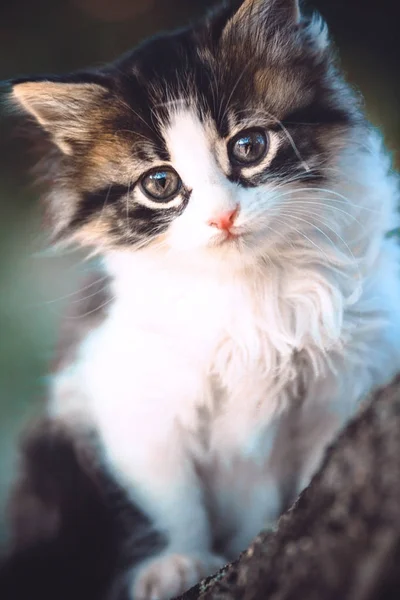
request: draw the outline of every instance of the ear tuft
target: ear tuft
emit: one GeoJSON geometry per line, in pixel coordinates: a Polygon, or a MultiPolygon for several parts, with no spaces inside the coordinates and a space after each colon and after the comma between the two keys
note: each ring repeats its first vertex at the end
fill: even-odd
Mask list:
{"type": "Polygon", "coordinates": [[[260,23],[269,23],[275,26],[292,26],[300,23],[301,17],[301,13],[299,4],[299,0],[244,0],[231,20],[237,24],[246,22],[259,27],[260,23]]]}
{"type": "Polygon", "coordinates": [[[73,152],[71,144],[72,140],[85,141],[89,135],[90,125],[96,113],[100,112],[102,104],[106,99],[108,91],[100,85],[93,83],[67,83],[44,80],[42,81],[27,81],[14,83],[11,94],[11,103],[15,106],[31,116],[51,135],[53,140],[65,155],[73,152]]]}

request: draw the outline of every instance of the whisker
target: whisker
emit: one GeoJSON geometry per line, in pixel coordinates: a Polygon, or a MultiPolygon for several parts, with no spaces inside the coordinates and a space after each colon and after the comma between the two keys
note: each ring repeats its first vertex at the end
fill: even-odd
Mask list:
{"type": "MultiPolygon", "coordinates": [[[[118,137],[118,133],[128,133],[133,135],[136,137],[148,142],[150,141],[149,138],[142,134],[134,130],[130,129],[119,129],[114,132],[114,137],[118,137]]],[[[132,145],[131,148],[133,147],[132,145]]]]}
{"type": "Polygon", "coordinates": [[[355,222],[363,229],[365,229],[365,225],[362,224],[355,216],[339,207],[326,204],[330,199],[321,198],[320,201],[311,201],[306,198],[298,197],[289,202],[284,202],[283,206],[294,209],[298,207],[300,202],[304,206],[318,206],[322,209],[329,209],[337,212],[346,216],[351,219],[355,222]]]}
{"type": "Polygon", "coordinates": [[[380,211],[372,209],[363,205],[355,203],[351,200],[342,194],[333,190],[327,188],[317,187],[306,187],[302,188],[295,188],[288,190],[284,192],[279,192],[275,199],[280,199],[288,195],[292,195],[296,194],[300,192],[307,192],[314,191],[323,192],[327,194],[332,194],[336,198],[325,198],[327,201],[340,203],[353,206],[353,207],[368,211],[373,213],[380,214],[380,211]]]}
{"type": "Polygon", "coordinates": [[[145,125],[147,129],[151,129],[151,127],[149,123],[147,123],[145,119],[127,103],[122,100],[122,99],[117,97],[116,99],[119,103],[122,106],[127,109],[131,112],[145,125]]]}
{"type": "MultiPolygon", "coordinates": [[[[343,244],[349,253],[351,257],[353,263],[357,268],[357,274],[360,279],[362,278],[360,269],[358,265],[358,261],[349,246],[341,236],[334,230],[328,225],[322,221],[320,221],[322,225],[328,228],[343,244]]],[[[283,213],[290,217],[294,217],[296,219],[309,225],[320,233],[331,243],[333,247],[337,247],[333,240],[322,230],[316,225],[305,219],[301,217],[295,212],[293,216],[291,213],[283,213]]]]}
{"type": "Polygon", "coordinates": [[[305,233],[299,230],[292,225],[288,223],[284,220],[278,219],[274,216],[275,220],[279,220],[284,226],[296,232],[299,236],[303,238],[319,251],[325,258],[328,265],[331,262],[329,257],[323,249],[306,235],[305,233]]]}
{"type": "Polygon", "coordinates": [[[104,275],[104,276],[79,289],[64,295],[60,297],[55,299],[49,300],[43,302],[44,305],[49,305],[57,303],[61,301],[66,300],[80,294],[81,293],[104,281],[108,279],[108,275],[104,275]]]}
{"type": "Polygon", "coordinates": [[[68,315],[64,316],[65,321],[66,320],[77,320],[85,318],[93,314],[109,305],[116,299],[116,295],[113,295],[104,302],[93,309],[83,314],[79,315],[68,315]]]}

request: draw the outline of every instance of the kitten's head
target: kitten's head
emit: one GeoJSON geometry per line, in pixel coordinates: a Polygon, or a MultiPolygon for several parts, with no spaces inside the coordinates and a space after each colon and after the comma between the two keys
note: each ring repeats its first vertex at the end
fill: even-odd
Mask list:
{"type": "Polygon", "coordinates": [[[152,39],[102,70],[77,73],[71,76],[19,80],[13,84],[12,101],[32,117],[47,133],[53,147],[44,164],[50,188],[48,200],[56,237],[103,249],[114,248],[132,249],[149,248],[183,252],[207,252],[219,257],[231,254],[256,257],[274,244],[278,247],[285,236],[296,237],[296,232],[323,210],[323,203],[303,204],[313,191],[329,188],[340,151],[359,120],[355,102],[333,67],[332,54],[324,25],[318,18],[306,19],[300,13],[297,0],[244,0],[227,3],[195,27],[152,39]],[[288,217],[298,214],[296,227],[288,217]]]}

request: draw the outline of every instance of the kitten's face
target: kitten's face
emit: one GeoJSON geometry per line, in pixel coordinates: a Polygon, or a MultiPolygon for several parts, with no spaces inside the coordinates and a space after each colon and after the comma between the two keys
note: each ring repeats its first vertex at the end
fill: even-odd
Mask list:
{"type": "Polygon", "coordinates": [[[47,162],[52,188],[48,198],[57,235],[104,248],[154,248],[256,256],[272,244],[279,245],[284,227],[290,235],[289,207],[304,207],[304,195],[329,184],[329,174],[348,131],[353,127],[354,111],[345,89],[332,70],[325,32],[317,22],[307,23],[300,18],[296,0],[245,0],[223,9],[195,28],[155,38],[101,72],[80,74],[63,79],[16,82],[13,98],[41,124],[57,147],[47,162]]]}

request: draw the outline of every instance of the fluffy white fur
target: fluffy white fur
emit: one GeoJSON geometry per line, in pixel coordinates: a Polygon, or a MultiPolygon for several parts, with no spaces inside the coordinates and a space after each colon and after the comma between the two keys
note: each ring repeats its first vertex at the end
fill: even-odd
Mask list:
{"type": "MultiPolygon", "coordinates": [[[[101,436],[106,460],[132,497],[168,535],[169,545],[162,555],[148,560],[132,576],[132,597],[138,600],[165,599],[177,594],[244,548],[259,531],[276,516],[279,454],[271,452],[281,417],[296,398],[300,384],[306,392],[302,408],[305,446],[313,431],[313,415],[321,411],[326,423],[305,452],[300,477],[305,486],[335,430],[373,388],[389,381],[400,365],[399,254],[395,240],[384,237],[396,225],[395,206],[397,191],[377,135],[372,132],[365,148],[347,139],[332,165],[330,189],[307,188],[298,181],[246,189],[227,181],[218,163],[225,158],[214,150],[212,125],[202,125],[189,109],[176,112],[165,135],[175,168],[192,193],[188,206],[159,243],[136,252],[114,251],[105,257],[105,266],[113,276],[115,297],[106,322],[83,343],[76,363],[55,379],[50,412],[66,418],[79,417],[95,424],[101,436]],[[239,205],[238,231],[243,237],[228,242],[209,222],[216,213],[239,205]],[[224,558],[212,554],[211,541],[216,532],[228,538],[224,558]]],[[[276,138],[265,161],[271,160],[280,140],[276,138]]]]}

